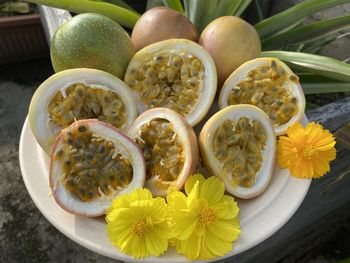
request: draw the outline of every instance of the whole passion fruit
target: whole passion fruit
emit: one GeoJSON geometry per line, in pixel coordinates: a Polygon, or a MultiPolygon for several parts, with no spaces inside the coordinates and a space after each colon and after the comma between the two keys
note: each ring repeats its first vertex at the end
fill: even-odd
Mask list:
{"type": "Polygon", "coordinates": [[[139,112],[142,112],[150,108],[159,107],[164,107],[169,108],[183,115],[192,126],[196,125],[207,113],[215,97],[217,85],[216,70],[214,62],[207,51],[195,42],[183,39],[170,39],[150,45],[137,52],[128,66],[124,80],[132,90],[137,103],[139,112]]]}
{"type": "Polygon", "coordinates": [[[42,83],[36,91],[32,98],[29,109],[29,122],[34,135],[42,148],[48,153],[50,153],[53,141],[60,130],[67,127],[77,120],[95,118],[111,124],[120,130],[125,131],[137,117],[136,103],[127,85],[122,81],[116,77],[106,72],[93,69],[71,69],[54,74],[42,83]]]}
{"type": "Polygon", "coordinates": [[[146,163],[146,181],[145,186],[150,189],[153,194],[157,196],[165,196],[168,192],[169,187],[176,189],[181,189],[187,177],[195,171],[199,163],[199,154],[197,142],[197,138],[192,128],[182,116],[172,110],[164,108],[155,108],[146,111],[139,116],[130,128],[128,134],[142,149],[146,163]]]}
{"type": "Polygon", "coordinates": [[[222,87],[219,98],[219,108],[221,109],[229,105],[244,104],[251,104],[256,106],[263,110],[267,114],[274,124],[276,134],[279,135],[285,134],[288,127],[292,124],[301,120],[304,114],[305,106],[305,97],[297,76],[291,70],[286,64],[276,58],[258,58],[243,64],[235,71],[231,74],[222,87]]]}
{"type": "Polygon", "coordinates": [[[75,16],[64,24],[59,27],[55,33],[51,42],[50,52],[53,69],[57,72],[73,68],[90,68],[99,69],[110,73],[122,79],[129,62],[135,51],[134,47],[129,36],[126,32],[119,24],[107,17],[98,14],[84,13],[75,16]]]}
{"type": "Polygon", "coordinates": [[[56,139],[51,156],[50,169],[50,185],[54,197],[57,203],[65,210],[73,214],[92,217],[103,215],[115,197],[143,186],[145,178],[146,167],[141,150],[134,142],[124,135],[111,125],[94,119],[88,119],[75,122],[71,125],[60,132],[56,139]]]}
{"type": "Polygon", "coordinates": [[[198,38],[198,34],[196,28],[187,17],[180,13],[172,9],[165,7],[156,7],[150,9],[141,16],[135,25],[132,32],[131,39],[137,51],[151,44],[165,40],[173,38],[188,39],[197,42],[198,38]]]}
{"type": "Polygon", "coordinates": [[[243,63],[260,56],[261,50],[261,42],[258,34],[254,27],[245,21],[238,17],[230,16],[223,16],[212,21],[202,32],[199,39],[199,44],[203,46],[210,53],[214,60],[217,68],[218,80],[220,87],[230,74],[243,63]]]}
{"type": "Polygon", "coordinates": [[[243,105],[230,106],[218,112],[209,119],[200,133],[199,140],[201,154],[205,167],[209,170],[211,174],[220,178],[225,184],[226,191],[240,198],[248,199],[256,196],[262,193],[266,188],[272,175],[275,162],[276,143],[276,139],[272,122],[264,112],[255,106],[242,104],[243,105]]]}

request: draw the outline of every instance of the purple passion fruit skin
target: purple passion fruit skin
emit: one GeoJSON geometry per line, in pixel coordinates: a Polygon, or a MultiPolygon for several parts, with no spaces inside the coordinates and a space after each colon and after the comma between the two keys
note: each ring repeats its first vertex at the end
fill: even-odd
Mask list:
{"type": "Polygon", "coordinates": [[[49,180],[53,195],[57,203],[66,211],[73,214],[92,217],[102,215],[110,205],[113,199],[117,196],[143,186],[145,179],[146,169],[144,159],[140,148],[129,138],[124,135],[111,125],[94,119],[79,120],[60,132],[55,142],[51,156],[49,180]]]}

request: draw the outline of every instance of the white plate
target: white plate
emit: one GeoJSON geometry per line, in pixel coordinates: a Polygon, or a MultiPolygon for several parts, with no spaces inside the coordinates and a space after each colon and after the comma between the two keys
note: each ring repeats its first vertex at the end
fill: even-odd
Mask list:
{"type": "MultiPolygon", "coordinates": [[[[103,219],[97,219],[85,218],[72,215],[66,212],[57,205],[51,193],[48,182],[49,166],[49,159],[36,142],[26,119],[21,136],[19,150],[19,157],[22,176],[28,191],[35,204],[46,218],[59,230],[65,235],[79,244],[91,250],[111,258],[126,261],[149,262],[187,262],[185,257],[178,254],[173,250],[169,250],[167,253],[160,257],[152,257],[140,260],[136,260],[121,253],[114,247],[110,243],[105,230],[105,223],[103,219]]],[[[234,249],[223,257],[225,258],[243,252],[263,241],[273,234],[285,224],[293,215],[303,200],[308,190],[311,180],[306,180],[296,179],[290,176],[287,170],[281,170],[276,166],[272,179],[266,191],[258,197],[250,200],[238,200],[240,211],[239,216],[242,233],[238,240],[234,244],[234,249]]],[[[305,118],[302,123],[308,123],[305,118]]]]}

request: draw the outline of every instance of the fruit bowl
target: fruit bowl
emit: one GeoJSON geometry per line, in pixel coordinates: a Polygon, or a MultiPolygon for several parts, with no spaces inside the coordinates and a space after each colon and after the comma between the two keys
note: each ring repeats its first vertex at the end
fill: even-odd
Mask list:
{"type": "MultiPolygon", "coordinates": [[[[27,189],[32,199],[41,212],[48,220],[52,224],[65,235],[77,243],[95,252],[114,259],[130,262],[189,262],[185,257],[176,253],[174,249],[169,249],[166,253],[159,257],[151,257],[140,260],[137,260],[122,253],[112,246],[108,238],[105,228],[105,222],[103,218],[86,218],[72,215],[63,210],[55,201],[49,186],[49,160],[47,156],[37,143],[32,133],[27,119],[24,124],[20,140],[19,151],[19,159],[22,176],[27,189]]],[[[289,220],[298,208],[303,200],[310,186],[311,180],[302,180],[292,177],[287,170],[280,169],[276,166],[270,183],[265,192],[256,198],[248,200],[243,200],[237,199],[240,210],[239,217],[242,233],[238,240],[234,243],[233,250],[228,253],[222,258],[226,258],[240,253],[247,250],[260,243],[276,232],[289,220]]],[[[308,123],[305,115],[303,119],[303,124],[308,123]]],[[[211,116],[215,111],[213,107],[212,111],[207,115],[211,116]]],[[[196,127],[196,131],[199,131],[201,127],[196,127]]]]}

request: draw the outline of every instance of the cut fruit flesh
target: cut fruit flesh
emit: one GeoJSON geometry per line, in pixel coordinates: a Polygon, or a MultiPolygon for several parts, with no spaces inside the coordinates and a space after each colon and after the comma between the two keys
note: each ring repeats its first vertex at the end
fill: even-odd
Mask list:
{"type": "Polygon", "coordinates": [[[32,99],[29,110],[29,119],[32,131],[41,147],[48,153],[50,152],[53,140],[60,130],[68,126],[76,120],[94,118],[110,123],[119,129],[125,131],[135,119],[137,115],[136,103],[127,85],[116,77],[108,73],[99,70],[91,69],[72,69],[57,73],[52,76],[42,83],[35,93],[32,99]]]}
{"type": "Polygon", "coordinates": [[[212,145],[216,159],[217,159],[221,166],[223,171],[223,176],[231,176],[232,184],[248,188],[253,186],[256,180],[256,173],[261,169],[262,157],[261,152],[265,146],[266,138],[267,140],[266,134],[259,121],[257,120],[252,120],[245,117],[241,117],[236,120],[225,120],[217,129],[214,135],[212,145]]]}
{"type": "Polygon", "coordinates": [[[50,185],[54,196],[58,204],[64,209],[71,213],[80,215],[91,216],[97,216],[103,214],[110,204],[112,199],[119,194],[126,193],[136,188],[143,186],[145,178],[145,164],[140,148],[128,138],[122,134],[114,127],[106,123],[91,119],[77,121],[67,128],[62,130],[56,140],[51,157],[50,176],[50,185]]]}
{"type": "Polygon", "coordinates": [[[179,113],[185,117],[192,126],[196,125],[207,113],[215,97],[217,81],[215,65],[214,62],[207,51],[197,44],[191,41],[182,39],[170,39],[150,45],[141,50],[135,54],[130,63],[126,72],[125,81],[133,91],[135,97],[137,102],[139,111],[142,112],[150,108],[159,107],[164,107],[169,108],[179,113]]]}
{"type": "Polygon", "coordinates": [[[199,155],[196,135],[191,127],[182,116],[172,110],[164,108],[155,108],[146,111],[140,115],[130,129],[128,135],[140,146],[143,151],[147,168],[147,174],[145,186],[149,188],[154,195],[159,196],[164,196],[168,193],[169,186],[179,190],[183,185],[188,175],[194,172],[199,162],[199,155]]]}
{"type": "Polygon", "coordinates": [[[265,112],[273,122],[275,126],[276,134],[279,135],[284,134],[289,126],[297,121],[300,121],[303,116],[305,107],[305,98],[297,76],[282,62],[275,58],[258,58],[245,63],[232,73],[223,86],[219,98],[219,108],[221,109],[229,105],[246,104],[251,104],[257,106],[265,112]]]}
{"type": "Polygon", "coordinates": [[[63,128],[67,127],[76,120],[95,118],[111,124],[120,129],[125,125],[125,105],[118,95],[114,92],[107,90],[86,86],[80,83],[74,83],[64,91],[62,95],[62,91],[58,91],[50,101],[48,109],[49,116],[53,123],[63,128]]]}
{"type": "Polygon", "coordinates": [[[203,162],[205,166],[211,174],[220,178],[225,184],[226,191],[238,197],[246,199],[251,198],[260,194],[264,191],[270,180],[273,171],[275,155],[276,143],[275,133],[271,121],[265,113],[256,106],[243,104],[241,105],[229,106],[223,109],[211,117],[204,126],[199,136],[199,143],[203,162]]]}

